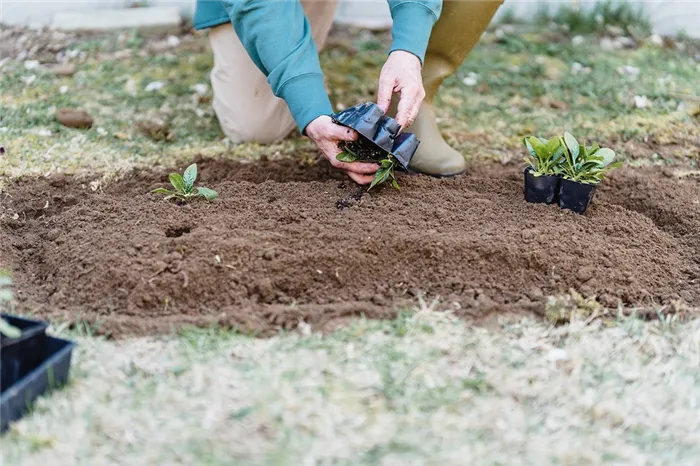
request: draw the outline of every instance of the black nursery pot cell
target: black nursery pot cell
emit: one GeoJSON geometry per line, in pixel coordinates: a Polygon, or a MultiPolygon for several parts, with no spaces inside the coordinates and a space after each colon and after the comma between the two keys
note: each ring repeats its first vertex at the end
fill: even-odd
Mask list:
{"type": "Polygon", "coordinates": [[[333,120],[337,124],[351,128],[360,134],[360,143],[379,150],[383,155],[376,160],[380,160],[390,153],[401,164],[402,168],[407,170],[410,162],[420,142],[413,133],[403,133],[399,134],[400,126],[395,120],[385,115],[375,103],[367,102],[352,107],[332,115],[333,120]]]}
{"type": "Polygon", "coordinates": [[[524,170],[524,188],[525,200],[530,203],[538,203],[553,204],[557,202],[560,188],[560,178],[552,175],[545,175],[535,176],[529,167],[524,170]]]}
{"type": "Polygon", "coordinates": [[[564,179],[562,179],[559,191],[559,205],[561,208],[571,210],[579,214],[585,213],[595,193],[597,186],[596,184],[588,184],[580,183],[564,179]]]}

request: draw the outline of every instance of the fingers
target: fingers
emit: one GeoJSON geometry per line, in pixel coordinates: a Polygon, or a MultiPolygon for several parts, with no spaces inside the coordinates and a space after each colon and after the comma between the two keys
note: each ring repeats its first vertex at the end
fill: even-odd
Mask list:
{"type": "Polygon", "coordinates": [[[394,90],[395,80],[386,76],[387,75],[383,72],[380,77],[378,89],[377,94],[377,104],[384,113],[388,111],[390,104],[393,91],[394,90]]]}
{"type": "Polygon", "coordinates": [[[352,180],[361,185],[366,185],[371,183],[374,178],[374,176],[370,175],[363,175],[351,172],[347,172],[348,175],[352,180]]]}
{"type": "Polygon", "coordinates": [[[358,133],[352,129],[340,125],[334,124],[329,128],[327,136],[329,139],[334,138],[340,141],[354,141],[358,139],[358,133]]]}
{"type": "Polygon", "coordinates": [[[398,106],[396,120],[401,127],[403,129],[411,125],[415,120],[418,114],[419,109],[425,95],[425,92],[422,86],[417,86],[410,90],[406,89],[401,91],[401,97],[398,106]]]}
{"type": "Polygon", "coordinates": [[[339,161],[334,156],[330,161],[332,165],[336,168],[343,170],[349,173],[363,174],[372,175],[379,169],[379,165],[375,163],[357,162],[348,163],[339,161]]]}

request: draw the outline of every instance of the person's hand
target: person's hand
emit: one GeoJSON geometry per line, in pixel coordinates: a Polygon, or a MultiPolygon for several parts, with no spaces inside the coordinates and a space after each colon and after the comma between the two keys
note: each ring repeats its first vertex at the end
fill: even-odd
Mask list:
{"type": "Polygon", "coordinates": [[[357,140],[358,136],[357,132],[346,127],[335,124],[329,116],[323,115],[318,117],[306,126],[305,132],[308,137],[313,140],[322,153],[330,162],[334,167],[344,171],[358,184],[368,184],[372,182],[374,173],[378,170],[379,165],[374,163],[355,162],[349,163],[340,161],[336,159],[337,155],[342,152],[339,146],[339,142],[357,140]]]}
{"type": "Polygon", "coordinates": [[[393,93],[400,93],[400,98],[397,110],[396,120],[402,129],[412,124],[418,113],[421,104],[425,96],[422,80],[420,58],[406,51],[396,50],[390,54],[381,71],[377,96],[377,103],[384,113],[388,111],[393,93]]]}

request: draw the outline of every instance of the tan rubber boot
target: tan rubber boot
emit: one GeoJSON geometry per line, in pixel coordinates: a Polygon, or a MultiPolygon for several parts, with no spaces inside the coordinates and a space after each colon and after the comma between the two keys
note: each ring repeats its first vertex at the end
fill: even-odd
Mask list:
{"type": "MultiPolygon", "coordinates": [[[[503,0],[445,0],[443,4],[441,16],[433,28],[426,53],[422,74],[426,95],[416,120],[406,131],[415,133],[421,143],[409,166],[415,171],[435,176],[453,176],[466,171],[466,164],[463,155],[449,146],[442,136],[437,125],[434,103],[435,94],[445,78],[456,72],[485,30],[501,4],[503,0]]],[[[392,109],[395,116],[395,105],[392,109]]]]}

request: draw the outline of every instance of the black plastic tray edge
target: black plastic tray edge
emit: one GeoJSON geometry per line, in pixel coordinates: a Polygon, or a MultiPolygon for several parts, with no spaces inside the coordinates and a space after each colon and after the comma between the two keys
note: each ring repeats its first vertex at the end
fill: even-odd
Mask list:
{"type": "Polygon", "coordinates": [[[46,335],[47,345],[50,355],[37,367],[20,380],[7,389],[0,397],[0,433],[7,431],[10,423],[19,419],[28,412],[31,406],[37,398],[63,385],[68,381],[73,350],[76,345],[71,341],[53,337],[46,335]]]}

